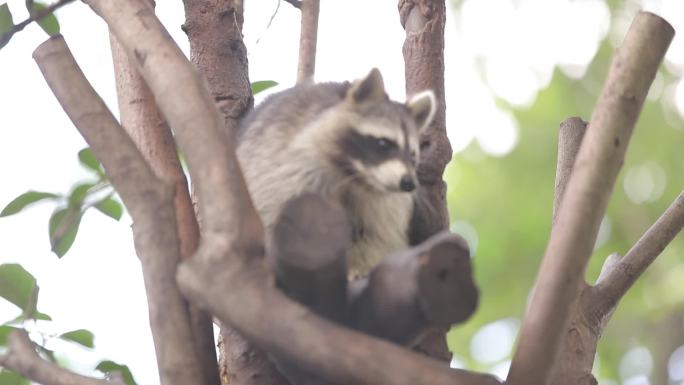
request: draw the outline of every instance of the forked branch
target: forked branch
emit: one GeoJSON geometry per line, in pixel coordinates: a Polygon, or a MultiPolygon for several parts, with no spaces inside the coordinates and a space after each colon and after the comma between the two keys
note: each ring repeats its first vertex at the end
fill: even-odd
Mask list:
{"type": "Polygon", "coordinates": [[[554,225],[519,337],[519,345],[512,362],[507,382],[512,385],[547,383],[557,357],[561,341],[576,303],[585,268],[594,245],[599,225],[602,219],[619,170],[624,160],[626,148],[646,95],[674,33],[672,27],[660,17],[649,13],[641,12],[636,17],[614,59],[601,95],[598,101],[578,155],[554,225]]]}
{"type": "MultiPolygon", "coordinates": [[[[151,328],[156,351],[161,383],[166,384],[187,385],[201,383],[201,373],[193,345],[187,304],[176,286],[175,275],[177,264],[180,259],[172,187],[157,177],[129,137],[119,124],[84,76],[61,36],[56,36],[41,44],[34,52],[34,57],[51,89],[64,109],[103,165],[112,183],[117,190],[134,220],[135,246],[142,263],[149,307],[151,328]]],[[[142,6],[152,10],[143,2],[138,2],[142,6]]]]}

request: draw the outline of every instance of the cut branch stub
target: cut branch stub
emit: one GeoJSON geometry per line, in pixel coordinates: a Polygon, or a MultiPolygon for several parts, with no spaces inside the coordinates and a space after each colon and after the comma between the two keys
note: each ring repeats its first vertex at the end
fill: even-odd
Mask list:
{"type": "Polygon", "coordinates": [[[462,322],[472,314],[477,306],[478,291],[472,279],[469,251],[465,242],[460,236],[443,232],[434,236],[420,246],[398,252],[389,256],[372,271],[363,289],[354,288],[359,292],[353,300],[351,311],[351,326],[364,332],[402,344],[411,345],[426,331],[434,328],[445,329],[453,324],[462,322]]]}
{"type": "Polygon", "coordinates": [[[573,117],[565,120],[561,123],[559,131],[558,149],[556,173],[553,207],[553,222],[555,223],[558,210],[573,168],[575,160],[587,127],[587,123],[578,117],[573,117]]]}

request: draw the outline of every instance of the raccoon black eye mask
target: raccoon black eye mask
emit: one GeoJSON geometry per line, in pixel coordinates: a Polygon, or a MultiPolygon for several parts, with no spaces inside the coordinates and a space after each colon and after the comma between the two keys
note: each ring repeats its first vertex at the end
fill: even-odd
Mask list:
{"type": "Polygon", "coordinates": [[[251,195],[269,234],[286,202],[304,193],[315,193],[340,203],[348,213],[356,234],[349,258],[350,274],[364,275],[387,254],[408,245],[408,226],[413,214],[414,192],[417,186],[416,165],[420,150],[420,134],[433,120],[435,109],[435,97],[431,90],[416,94],[403,104],[387,98],[381,73],[374,68],[367,76],[352,82],[310,84],[300,85],[269,97],[244,119],[239,130],[237,151],[251,195]]]}

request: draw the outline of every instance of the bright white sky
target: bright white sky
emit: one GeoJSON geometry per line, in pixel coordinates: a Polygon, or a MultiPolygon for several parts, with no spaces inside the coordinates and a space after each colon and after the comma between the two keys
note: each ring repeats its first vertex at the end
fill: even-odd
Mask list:
{"type": "MultiPolygon", "coordinates": [[[[493,156],[503,156],[515,147],[518,135],[517,122],[511,113],[496,107],[495,96],[521,107],[532,105],[539,90],[547,85],[556,66],[569,76],[581,77],[606,33],[615,42],[619,42],[640,4],[668,19],[682,35],[684,28],[684,1],[678,0],[631,2],[611,23],[609,11],[603,0],[466,0],[460,14],[450,11],[447,22],[446,59],[447,127],[456,153],[475,140],[484,151],[493,156]]],[[[129,365],[140,384],[158,384],[141,275],[132,244],[129,216],[117,223],[96,212],[85,214],[77,240],[66,257],[60,260],[50,253],[46,222],[54,207],[42,203],[19,215],[0,219],[0,263],[18,262],[37,277],[41,290],[39,309],[53,317],[56,333],[84,327],[96,334],[96,349],[93,353],[64,343],[52,346],[65,353],[76,367],[86,372],[104,357],[129,365]]],[[[31,56],[32,50],[46,37],[37,26],[29,26],[0,51],[0,161],[3,183],[0,189],[0,207],[27,190],[67,192],[74,183],[89,176],[78,165],[76,152],[86,146],[48,89],[31,56]]],[[[398,100],[404,99],[403,61],[401,51],[404,35],[398,20],[395,0],[372,1],[354,0],[339,1],[322,0],[316,80],[349,80],[364,75],[372,66],[381,69],[389,94],[398,100]]],[[[266,25],[276,7],[277,0],[259,2],[247,1],[244,33],[249,55],[251,80],[277,80],[284,89],[295,81],[299,27],[298,11],[283,1],[270,29],[266,25]]],[[[107,31],[102,21],[80,2],[58,11],[63,34],[88,78],[113,111],[117,110],[107,31]]],[[[183,20],[181,1],[157,0],[157,13],[186,53],[189,46],[180,28],[183,20]]],[[[684,116],[684,82],[659,85],[657,96],[669,98],[684,116]]],[[[677,36],[667,56],[667,69],[680,74],[684,66],[684,38],[677,36]]],[[[22,0],[8,0],[16,23],[26,17],[22,0]]],[[[0,300],[0,322],[17,316],[16,309],[0,300]]]]}

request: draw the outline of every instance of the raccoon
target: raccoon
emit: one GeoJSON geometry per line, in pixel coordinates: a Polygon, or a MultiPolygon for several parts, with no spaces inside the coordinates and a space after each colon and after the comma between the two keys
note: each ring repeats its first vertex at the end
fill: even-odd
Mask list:
{"type": "Polygon", "coordinates": [[[269,235],[281,210],[287,201],[303,193],[316,193],[340,203],[348,213],[353,229],[353,241],[348,262],[350,276],[363,276],[390,252],[408,246],[408,229],[414,208],[414,193],[418,184],[416,169],[420,151],[419,140],[420,134],[432,121],[435,111],[435,98],[432,91],[421,92],[404,104],[391,101],[386,94],[382,77],[378,69],[373,69],[367,76],[354,82],[309,84],[300,85],[269,97],[243,120],[237,134],[237,153],[251,195],[269,235]]]}

